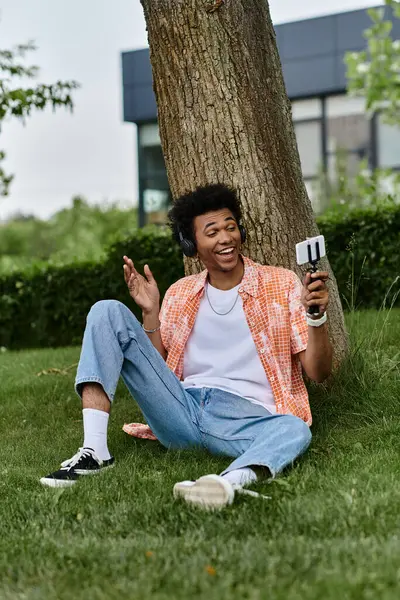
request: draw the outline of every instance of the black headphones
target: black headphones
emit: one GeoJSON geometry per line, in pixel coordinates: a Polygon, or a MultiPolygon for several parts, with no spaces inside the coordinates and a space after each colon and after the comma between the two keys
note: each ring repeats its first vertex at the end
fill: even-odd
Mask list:
{"type": "MultiPolygon", "coordinates": [[[[179,238],[179,243],[184,255],[188,257],[194,257],[197,252],[196,244],[192,240],[185,238],[180,230],[178,230],[179,238]]],[[[241,243],[245,243],[247,235],[245,227],[242,225],[238,225],[240,233],[241,239],[241,243]]]]}

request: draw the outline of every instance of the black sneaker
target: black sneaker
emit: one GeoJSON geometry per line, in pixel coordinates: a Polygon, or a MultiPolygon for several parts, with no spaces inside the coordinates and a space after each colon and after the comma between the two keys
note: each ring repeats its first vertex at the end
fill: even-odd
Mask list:
{"type": "Polygon", "coordinates": [[[60,469],[40,479],[41,484],[50,487],[68,487],[74,485],[79,477],[98,473],[104,469],[114,465],[114,457],[103,461],[99,459],[91,448],[79,448],[79,451],[71,458],[63,462],[60,469]]]}

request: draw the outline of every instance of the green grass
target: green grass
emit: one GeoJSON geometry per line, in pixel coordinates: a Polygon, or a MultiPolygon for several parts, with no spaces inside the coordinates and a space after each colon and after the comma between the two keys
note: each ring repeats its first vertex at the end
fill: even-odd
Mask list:
{"type": "Polygon", "coordinates": [[[319,386],[311,390],[314,440],[309,452],[286,476],[256,488],[273,497],[268,501],[243,496],[221,513],[205,513],[174,501],[171,492],[175,481],[221,470],[227,461],[198,452],[168,452],[156,443],[127,437],[121,430],[122,423],[141,419],[138,408],[121,385],[110,424],[110,448],[119,461],[114,469],[65,491],[43,489],[37,480],[75,452],[82,440],[80,406],[73,390],[74,368],[63,374],[53,373],[37,376],[42,370],[72,366],[79,358],[78,348],[0,354],[0,600],[99,599],[255,599],[397,599],[400,592],[400,487],[399,474],[400,311],[379,314],[373,311],[353,314],[348,318],[353,342],[352,356],[329,390],[319,386]]]}

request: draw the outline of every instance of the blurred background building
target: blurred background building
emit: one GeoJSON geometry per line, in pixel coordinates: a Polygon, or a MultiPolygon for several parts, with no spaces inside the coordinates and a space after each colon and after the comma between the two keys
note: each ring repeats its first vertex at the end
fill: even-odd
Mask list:
{"type": "MultiPolygon", "coordinates": [[[[363,32],[370,24],[370,18],[364,9],[278,25],[275,29],[288,94],[292,103],[293,117],[304,178],[311,199],[317,212],[320,195],[316,191],[323,177],[333,182],[341,165],[349,178],[357,174],[361,161],[366,159],[371,169],[382,167],[400,170],[400,129],[383,123],[377,114],[370,119],[364,112],[365,101],[361,98],[351,98],[346,95],[346,69],[344,58],[346,52],[364,50],[366,43],[363,32]]],[[[137,124],[137,134],[139,198],[139,226],[149,223],[164,223],[171,199],[158,130],[156,103],[152,87],[152,75],[148,49],[122,53],[124,121],[137,124]]],[[[393,38],[400,38],[400,21],[395,21],[393,31],[393,38]]]]}

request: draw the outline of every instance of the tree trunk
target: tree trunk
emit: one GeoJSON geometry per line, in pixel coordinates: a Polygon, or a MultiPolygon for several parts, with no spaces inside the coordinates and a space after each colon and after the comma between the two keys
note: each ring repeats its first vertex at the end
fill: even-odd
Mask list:
{"type": "MultiPolygon", "coordinates": [[[[141,0],[146,18],[161,140],[172,196],[176,197],[200,185],[221,182],[232,186],[239,191],[248,238],[245,251],[252,259],[263,264],[280,265],[302,274],[296,263],[294,244],[319,233],[303,180],[291,112],[291,106],[286,93],[274,30],[267,0],[145,0],[141,0]]],[[[329,322],[337,364],[347,351],[347,340],[342,309],[335,279],[331,272],[329,322]]],[[[186,261],[186,273],[196,272],[200,266],[194,261],[186,261]]],[[[327,261],[321,266],[329,268],[327,261]]]]}

